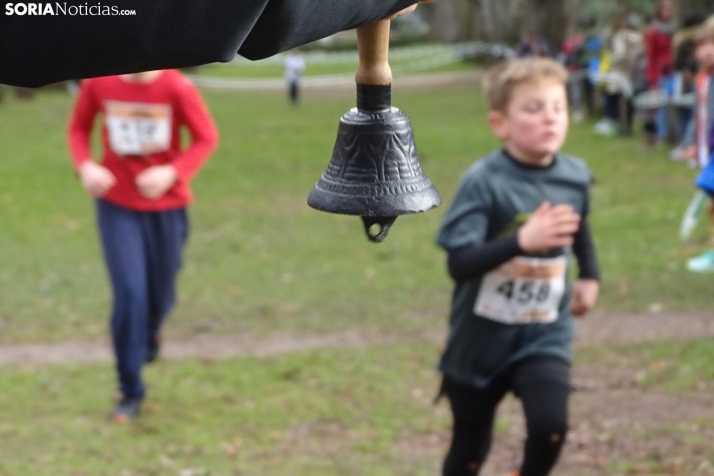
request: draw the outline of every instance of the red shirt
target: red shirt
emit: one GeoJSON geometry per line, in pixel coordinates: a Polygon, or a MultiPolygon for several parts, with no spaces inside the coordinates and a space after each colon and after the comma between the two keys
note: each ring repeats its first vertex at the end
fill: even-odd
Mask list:
{"type": "Polygon", "coordinates": [[[647,29],[645,36],[645,48],[647,60],[646,77],[647,82],[651,89],[659,86],[660,77],[667,76],[671,73],[673,56],[672,47],[672,36],[656,26],[652,26],[647,29]]]}
{"type": "Polygon", "coordinates": [[[111,203],[137,211],[160,211],[185,207],[194,199],[188,184],[218,144],[218,132],[212,118],[196,88],[176,70],[165,70],[151,82],[143,83],[127,81],[118,76],[99,77],[82,81],[77,101],[69,124],[68,137],[69,146],[76,171],[86,161],[91,160],[90,139],[96,113],[102,113],[102,164],[114,174],[117,183],[101,198],[111,203]],[[135,183],[135,177],[150,166],[172,164],[178,175],[176,183],[161,197],[151,200],[141,195],[135,183]],[[182,150],[180,126],[187,126],[191,136],[191,145],[182,150]]]}

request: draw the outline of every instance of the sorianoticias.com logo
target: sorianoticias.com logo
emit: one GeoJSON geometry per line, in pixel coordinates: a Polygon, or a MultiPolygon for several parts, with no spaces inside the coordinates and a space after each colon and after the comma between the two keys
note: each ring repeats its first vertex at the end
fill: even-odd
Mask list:
{"type": "Polygon", "coordinates": [[[51,3],[6,3],[5,8],[5,15],[9,16],[14,15],[20,16],[29,15],[37,15],[88,16],[108,16],[131,15],[136,15],[136,10],[120,10],[117,6],[103,5],[101,3],[93,4],[86,3],[77,5],[75,4],[69,5],[65,2],[59,2],[51,3]]]}

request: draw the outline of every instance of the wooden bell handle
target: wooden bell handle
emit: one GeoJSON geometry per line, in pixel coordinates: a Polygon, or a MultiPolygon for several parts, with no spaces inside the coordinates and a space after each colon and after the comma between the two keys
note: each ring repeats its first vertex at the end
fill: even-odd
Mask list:
{"type": "Polygon", "coordinates": [[[381,20],[379,22],[357,28],[358,49],[359,57],[359,66],[355,77],[356,83],[360,84],[375,85],[384,85],[391,84],[392,80],[392,73],[388,61],[389,42],[390,30],[390,20],[381,20]]]}

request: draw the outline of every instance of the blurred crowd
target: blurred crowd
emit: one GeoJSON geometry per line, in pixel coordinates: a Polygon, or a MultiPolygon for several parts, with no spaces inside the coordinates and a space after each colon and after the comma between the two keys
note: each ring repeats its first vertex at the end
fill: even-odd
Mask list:
{"type": "MultiPolygon", "coordinates": [[[[598,31],[587,21],[580,22],[579,30],[565,39],[560,50],[555,52],[544,37],[529,32],[525,34],[517,51],[519,56],[548,56],[556,58],[571,71],[568,91],[573,122],[580,122],[586,117],[599,118],[594,127],[596,133],[611,136],[632,134],[635,117],[641,119],[643,137],[646,145],[670,144],[670,157],[675,160],[687,159],[683,143],[694,127],[696,97],[695,78],[698,67],[694,52],[694,32],[701,26],[707,24],[714,26],[714,12],[687,12],[678,16],[672,0],[658,0],[650,18],[631,12],[623,13],[610,25],[598,31]]],[[[696,160],[689,157],[690,166],[696,166],[696,160]]]]}

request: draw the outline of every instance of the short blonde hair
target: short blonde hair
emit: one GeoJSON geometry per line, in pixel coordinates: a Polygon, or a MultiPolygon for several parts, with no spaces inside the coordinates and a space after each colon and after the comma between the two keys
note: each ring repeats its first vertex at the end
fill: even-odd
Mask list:
{"type": "Polygon", "coordinates": [[[491,110],[500,111],[505,111],[509,104],[515,87],[521,84],[546,79],[553,79],[565,85],[568,78],[568,70],[557,62],[551,59],[538,57],[529,57],[510,60],[499,63],[489,69],[486,73],[482,83],[488,99],[491,110]]]}

